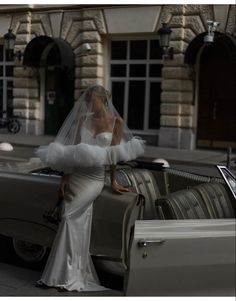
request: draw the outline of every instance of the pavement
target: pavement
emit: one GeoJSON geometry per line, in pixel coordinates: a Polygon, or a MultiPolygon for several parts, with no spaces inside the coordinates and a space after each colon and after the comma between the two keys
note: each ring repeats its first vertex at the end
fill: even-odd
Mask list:
{"type": "Polygon", "coordinates": [[[74,292],[76,291],[68,292],[60,292],[55,288],[41,288],[35,287],[36,281],[40,279],[42,272],[15,266],[1,262],[0,263],[0,298],[3,296],[7,297],[12,296],[31,296],[35,297],[42,296],[53,296],[58,297],[75,296],[79,297],[88,296],[92,297],[103,296],[117,296],[115,297],[124,295],[121,291],[113,290],[108,290],[96,292],[74,292]]]}
{"type": "MultiPolygon", "coordinates": [[[[216,165],[218,164],[227,165],[228,154],[227,150],[212,150],[202,149],[190,150],[171,148],[166,148],[155,146],[151,146],[147,145],[145,151],[144,158],[152,159],[162,158],[170,162],[176,162],[188,164],[209,165],[216,165]]],[[[53,141],[55,138],[54,136],[42,135],[38,136],[34,135],[14,134],[2,133],[0,131],[0,143],[5,142],[10,143],[14,147],[23,147],[27,150],[27,147],[32,148],[36,148],[41,145],[46,145],[53,141]]],[[[231,165],[235,166],[236,154],[236,149],[231,154],[231,165]]],[[[9,154],[11,158],[10,152],[2,151],[0,150],[0,159],[2,155],[6,158],[9,154]]]]}

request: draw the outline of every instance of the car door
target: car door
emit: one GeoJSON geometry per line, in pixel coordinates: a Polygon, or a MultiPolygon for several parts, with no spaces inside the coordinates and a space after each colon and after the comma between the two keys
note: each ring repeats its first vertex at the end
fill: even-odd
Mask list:
{"type": "Polygon", "coordinates": [[[156,296],[160,295],[171,296],[186,295],[191,296],[202,295],[235,295],[235,219],[230,219],[224,220],[216,219],[214,220],[162,220],[136,221],[135,226],[134,237],[130,251],[129,273],[127,274],[126,285],[126,295],[148,295],[156,296]]]}

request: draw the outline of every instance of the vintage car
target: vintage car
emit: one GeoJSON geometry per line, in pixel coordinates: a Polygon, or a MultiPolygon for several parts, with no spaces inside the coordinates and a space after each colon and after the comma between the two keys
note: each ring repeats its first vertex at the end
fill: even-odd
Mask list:
{"type": "MultiPolygon", "coordinates": [[[[124,295],[131,296],[185,296],[231,296],[235,295],[235,245],[236,183],[235,175],[224,166],[218,166],[219,176],[196,175],[192,173],[164,167],[161,164],[139,160],[119,165],[117,175],[117,181],[123,185],[130,188],[130,192],[119,195],[112,193],[109,188],[109,176],[106,177],[106,184],[100,196],[95,200],[93,210],[93,221],[90,250],[98,274],[103,285],[119,291],[124,295]]],[[[34,158],[28,163],[8,164],[0,169],[0,225],[1,245],[7,247],[7,252],[29,267],[44,265],[54,238],[58,226],[45,218],[47,212],[54,207],[57,202],[59,185],[61,174],[44,166],[34,158]]]]}

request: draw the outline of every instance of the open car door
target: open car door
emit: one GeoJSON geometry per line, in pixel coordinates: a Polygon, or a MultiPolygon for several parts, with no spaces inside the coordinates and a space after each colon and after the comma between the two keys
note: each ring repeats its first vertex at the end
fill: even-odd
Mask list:
{"type": "Polygon", "coordinates": [[[235,230],[235,219],[209,219],[205,220],[148,220],[150,221],[137,220],[135,226],[134,237],[130,251],[129,271],[126,281],[126,295],[132,296],[136,295],[143,296],[177,296],[181,295],[196,296],[212,295],[213,296],[235,296],[235,285],[236,281],[235,276],[235,230]]]}

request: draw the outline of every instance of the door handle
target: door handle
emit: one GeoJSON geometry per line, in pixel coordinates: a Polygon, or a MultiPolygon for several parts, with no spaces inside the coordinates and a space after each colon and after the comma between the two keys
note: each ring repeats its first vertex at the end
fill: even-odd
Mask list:
{"type": "Polygon", "coordinates": [[[140,239],[138,242],[138,246],[141,247],[145,247],[149,244],[161,244],[165,242],[165,240],[163,239],[140,239]]]}

